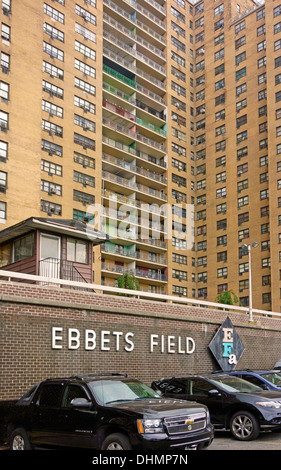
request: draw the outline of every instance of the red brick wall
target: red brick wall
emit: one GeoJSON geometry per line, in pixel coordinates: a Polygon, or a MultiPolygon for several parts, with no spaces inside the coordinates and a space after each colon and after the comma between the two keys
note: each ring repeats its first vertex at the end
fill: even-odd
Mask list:
{"type": "Polygon", "coordinates": [[[150,384],[152,380],[167,375],[214,370],[220,368],[207,347],[227,316],[229,316],[245,347],[237,368],[270,368],[281,356],[281,320],[260,317],[258,323],[249,324],[246,315],[221,311],[153,301],[97,294],[54,287],[48,287],[1,281],[0,289],[0,399],[16,398],[35,382],[48,377],[63,376],[88,372],[125,372],[150,384]],[[67,334],[69,328],[78,329],[82,335],[79,349],[68,349],[67,334]],[[165,335],[165,347],[163,353],[158,346],[150,353],[149,340],[151,334],[165,335]],[[86,351],[83,335],[87,329],[96,331],[96,349],[86,351]],[[195,351],[191,355],[177,350],[179,336],[181,341],[180,350],[184,352],[184,342],[186,337],[191,337],[195,342],[195,351]],[[63,328],[61,341],[56,342],[62,349],[52,349],[51,334],[53,327],[63,328]],[[169,335],[175,337],[176,346],[171,348],[174,352],[167,353],[167,339],[169,335]],[[126,351],[126,347],[130,349],[131,343],[124,341],[125,333],[131,333],[135,336],[129,338],[135,344],[133,351],[126,351]],[[105,337],[110,342],[104,342],[102,351],[101,331],[106,332],[105,337]],[[119,335],[119,351],[115,340],[119,335]]]}

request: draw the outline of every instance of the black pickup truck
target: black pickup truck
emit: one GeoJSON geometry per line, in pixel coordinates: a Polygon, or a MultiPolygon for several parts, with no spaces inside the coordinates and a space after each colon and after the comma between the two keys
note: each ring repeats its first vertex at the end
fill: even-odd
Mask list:
{"type": "Polygon", "coordinates": [[[48,379],[35,385],[18,401],[0,402],[0,433],[12,450],[27,450],[35,448],[51,448],[66,447],[105,450],[157,450],[203,448],[210,446],[214,436],[213,427],[210,422],[208,409],[203,405],[176,399],[165,399],[143,383],[121,374],[89,374],[87,375],[48,379]]]}

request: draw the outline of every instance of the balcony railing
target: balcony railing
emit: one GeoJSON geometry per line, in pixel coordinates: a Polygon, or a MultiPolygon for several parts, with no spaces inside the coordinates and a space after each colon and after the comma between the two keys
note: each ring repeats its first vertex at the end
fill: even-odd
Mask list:
{"type": "Polygon", "coordinates": [[[150,162],[156,165],[158,165],[164,168],[166,168],[166,164],[163,160],[147,154],[138,150],[119,141],[117,141],[113,139],[106,136],[103,136],[102,140],[105,143],[120,150],[142,159],[148,162],[150,162]]]}
{"type": "Polygon", "coordinates": [[[82,282],[87,283],[87,280],[83,276],[78,270],[74,263],[71,261],[50,257],[48,257],[39,261],[39,276],[55,279],[60,279],[78,282],[82,282]]]}
{"type": "Polygon", "coordinates": [[[159,198],[165,201],[167,200],[167,195],[153,188],[148,187],[138,183],[132,180],[127,180],[129,179],[111,173],[107,171],[102,171],[102,177],[107,180],[125,187],[132,189],[132,191],[137,191],[142,192],[149,195],[153,197],[159,198]]]}
{"type": "Polygon", "coordinates": [[[153,140],[143,135],[136,132],[135,127],[134,125],[132,130],[132,128],[128,128],[108,119],[104,118],[103,118],[102,122],[104,126],[108,127],[116,131],[126,135],[135,140],[137,140],[160,151],[161,152],[165,153],[166,152],[166,148],[163,143],[160,143],[153,140]]]}
{"type": "Polygon", "coordinates": [[[166,184],[167,182],[167,178],[165,178],[163,174],[161,174],[147,170],[147,169],[140,167],[132,163],[130,163],[103,152],[102,155],[102,160],[113,164],[126,170],[128,170],[150,179],[152,179],[157,182],[161,184],[166,184]]]}
{"type": "MultiPolygon", "coordinates": [[[[130,79],[106,65],[103,65],[103,68],[104,72],[108,74],[122,82],[136,89],[141,93],[146,96],[153,100],[157,101],[159,103],[164,106],[166,106],[166,101],[160,96],[154,93],[141,85],[136,83],[135,80],[130,79]]],[[[131,102],[131,98],[127,100],[131,102]]]]}
{"type": "Polygon", "coordinates": [[[164,137],[167,137],[167,131],[153,124],[138,117],[134,114],[130,112],[119,106],[115,105],[110,102],[106,100],[103,100],[103,107],[110,111],[115,113],[142,126],[143,126],[150,130],[159,134],[164,137]]]}
{"type": "Polygon", "coordinates": [[[160,42],[165,45],[166,43],[165,37],[159,34],[151,28],[142,22],[138,20],[136,20],[135,16],[132,15],[128,13],[123,9],[110,0],[104,0],[103,3],[105,4],[115,11],[128,20],[136,24],[140,28],[144,30],[147,34],[160,42]]]}
{"type": "Polygon", "coordinates": [[[112,273],[121,274],[127,273],[132,275],[134,276],[141,277],[147,279],[165,282],[167,282],[167,275],[163,274],[164,273],[157,271],[159,270],[151,270],[147,271],[143,269],[139,268],[133,269],[129,269],[125,266],[107,264],[107,263],[102,262],[102,263],[101,267],[103,271],[107,271],[112,273]]]}
{"type": "Polygon", "coordinates": [[[166,76],[166,69],[154,61],[150,59],[135,49],[108,32],[108,31],[104,30],[103,33],[103,37],[118,47],[124,50],[129,54],[133,56],[138,60],[143,63],[152,68],[163,75],[164,76],[166,76]]]}
{"type": "Polygon", "coordinates": [[[103,17],[106,22],[110,24],[114,27],[119,31],[122,31],[126,36],[131,38],[136,42],[148,49],[157,56],[164,60],[166,60],[166,56],[164,52],[157,48],[141,37],[133,32],[129,29],[125,27],[114,19],[105,13],[104,12],[103,17]]]}
{"type": "Polygon", "coordinates": [[[114,62],[115,62],[127,69],[143,78],[148,81],[152,83],[156,86],[160,88],[164,91],[166,91],[166,86],[163,82],[159,80],[135,66],[130,62],[124,59],[120,56],[108,48],[104,46],[103,51],[104,55],[106,56],[114,62]]]}

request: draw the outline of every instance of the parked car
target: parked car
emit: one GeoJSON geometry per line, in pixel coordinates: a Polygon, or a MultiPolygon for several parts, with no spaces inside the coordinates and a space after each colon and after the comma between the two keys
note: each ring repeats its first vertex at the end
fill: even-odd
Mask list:
{"type": "Polygon", "coordinates": [[[234,375],[250,382],[260,387],[265,390],[277,390],[281,391],[281,371],[275,370],[253,370],[247,369],[245,370],[235,370],[228,372],[230,375],[234,375]]]}
{"type": "Polygon", "coordinates": [[[216,429],[225,429],[230,430],[235,439],[246,441],[252,440],[258,437],[260,431],[264,429],[271,430],[281,430],[281,392],[275,391],[265,391],[253,384],[236,376],[232,376],[227,373],[208,374],[165,378],[153,382],[151,386],[154,390],[161,391],[164,397],[174,397],[196,401],[207,406],[210,412],[211,420],[216,429]]]}
{"type": "Polygon", "coordinates": [[[118,374],[91,374],[66,378],[49,379],[37,384],[18,401],[0,402],[0,430],[13,450],[23,450],[35,448],[60,447],[90,448],[102,450],[128,450],[132,449],[155,450],[202,448],[210,446],[214,436],[214,429],[210,422],[207,406],[178,399],[163,399],[152,389],[140,381],[118,374]]]}

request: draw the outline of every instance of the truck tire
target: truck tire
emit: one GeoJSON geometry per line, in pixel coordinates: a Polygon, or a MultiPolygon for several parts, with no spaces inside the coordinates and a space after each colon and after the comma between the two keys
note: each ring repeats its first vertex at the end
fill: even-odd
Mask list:
{"type": "Polygon", "coordinates": [[[125,435],[119,433],[115,433],[106,437],[102,444],[101,449],[102,450],[130,450],[133,448],[132,447],[128,439],[125,435]]]}
{"type": "Polygon", "coordinates": [[[31,450],[32,448],[26,432],[23,428],[16,428],[11,434],[9,440],[11,450],[31,450]]]}
{"type": "Polygon", "coordinates": [[[257,418],[251,413],[247,411],[239,411],[234,414],[231,418],[230,423],[230,430],[234,438],[238,440],[244,441],[248,441],[256,439],[260,433],[260,427],[257,418]]]}

